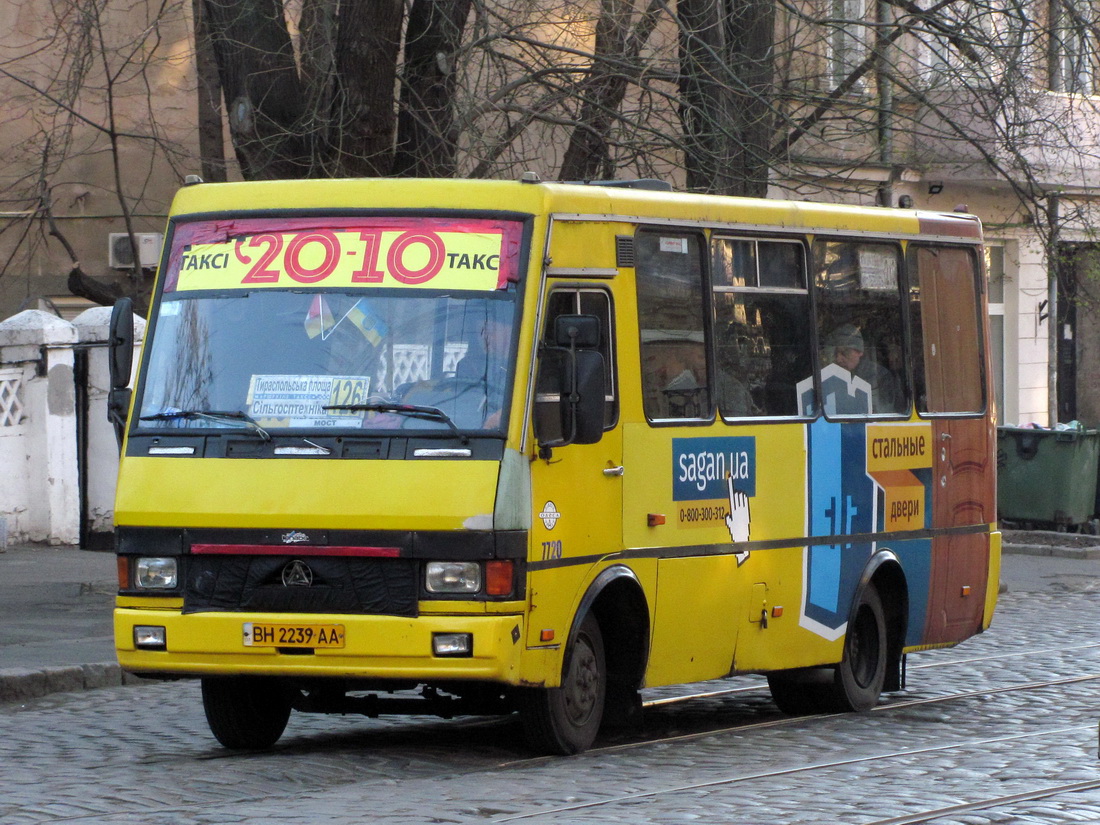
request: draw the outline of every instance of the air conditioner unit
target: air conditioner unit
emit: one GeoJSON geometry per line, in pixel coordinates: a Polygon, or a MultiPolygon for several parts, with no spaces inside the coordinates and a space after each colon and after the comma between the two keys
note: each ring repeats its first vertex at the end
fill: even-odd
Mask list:
{"type": "MultiPolygon", "coordinates": [[[[133,254],[128,233],[109,233],[108,255],[109,259],[109,266],[114,269],[131,269],[133,265],[133,254]]],[[[139,252],[140,266],[144,268],[152,268],[158,265],[164,235],[160,233],[135,233],[135,238],[139,252]]]]}

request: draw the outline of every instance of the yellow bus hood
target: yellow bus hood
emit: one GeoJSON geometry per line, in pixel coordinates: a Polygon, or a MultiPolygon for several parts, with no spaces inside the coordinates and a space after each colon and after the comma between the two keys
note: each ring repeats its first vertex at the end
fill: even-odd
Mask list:
{"type": "Polygon", "coordinates": [[[118,525],[240,528],[363,529],[434,530],[489,529],[492,525],[500,462],[493,461],[233,459],[189,459],[129,456],[123,459],[117,490],[115,520],[118,525]]]}

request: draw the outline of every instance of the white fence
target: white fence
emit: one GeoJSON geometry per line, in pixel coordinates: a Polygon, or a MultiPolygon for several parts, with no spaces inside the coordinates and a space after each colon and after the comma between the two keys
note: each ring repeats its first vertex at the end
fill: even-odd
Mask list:
{"type": "MultiPolygon", "coordinates": [[[[111,532],[118,450],[114,432],[105,415],[109,382],[106,344],[111,308],[99,307],[85,311],[71,323],[41,310],[27,310],[0,322],[0,544],[29,542],[56,545],[86,545],[111,532]]],[[[144,320],[134,317],[138,344],[144,332],[144,320]]]]}

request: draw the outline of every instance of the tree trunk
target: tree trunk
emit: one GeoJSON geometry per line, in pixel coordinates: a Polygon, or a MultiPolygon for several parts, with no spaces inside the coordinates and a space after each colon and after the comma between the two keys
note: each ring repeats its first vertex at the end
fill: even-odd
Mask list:
{"type": "Polygon", "coordinates": [[[769,0],[680,0],[678,5],[680,24],[681,105],[687,184],[690,190],[727,194],[764,196],[767,189],[767,173],[771,159],[767,148],[773,121],[769,91],[772,79],[774,8],[769,0]]]}
{"type": "Polygon", "coordinates": [[[404,76],[400,97],[394,173],[405,176],[432,177],[453,177],[456,171],[457,138],[454,125],[454,101],[456,86],[456,58],[471,6],[471,0],[412,0],[406,35],[404,76]]]}
{"type": "Polygon", "coordinates": [[[564,180],[585,180],[613,177],[608,141],[609,129],[625,96],[627,81],[625,77],[628,41],[633,4],[632,0],[603,0],[595,34],[593,62],[587,77],[581,85],[580,92],[582,103],[577,125],[573,130],[563,161],[559,177],[564,180]]]}
{"type": "Polygon", "coordinates": [[[394,92],[405,0],[345,0],[341,5],[336,47],[337,91],[333,102],[334,170],[339,176],[382,176],[390,173],[393,163],[393,146],[396,124],[394,108],[394,92]]]}
{"type": "Polygon", "coordinates": [[[201,175],[204,181],[214,182],[227,180],[222,117],[221,88],[218,77],[218,68],[203,5],[202,0],[192,0],[195,43],[195,58],[197,77],[197,117],[201,175]]]}
{"type": "Polygon", "coordinates": [[[738,81],[733,87],[732,113],[734,121],[731,127],[735,143],[732,153],[734,168],[730,171],[738,183],[730,193],[763,198],[767,195],[769,173],[774,161],[769,149],[774,139],[775,115],[773,107],[775,4],[769,0],[750,0],[743,2],[730,1],[732,9],[726,19],[729,73],[738,81]]]}
{"type": "Polygon", "coordinates": [[[302,90],[281,0],[204,0],[228,115],[231,137],[245,179],[302,178],[311,171],[311,153],[302,117],[304,110],[302,90]]]}

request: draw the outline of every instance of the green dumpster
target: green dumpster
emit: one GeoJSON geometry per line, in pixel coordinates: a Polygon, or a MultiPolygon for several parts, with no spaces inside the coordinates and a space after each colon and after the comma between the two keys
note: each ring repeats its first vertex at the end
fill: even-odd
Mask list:
{"type": "Polygon", "coordinates": [[[1096,504],[1098,460],[1100,453],[1100,431],[1075,429],[1061,430],[1006,427],[998,427],[998,508],[1001,519],[1062,527],[1084,524],[1093,517],[1096,504]]]}

